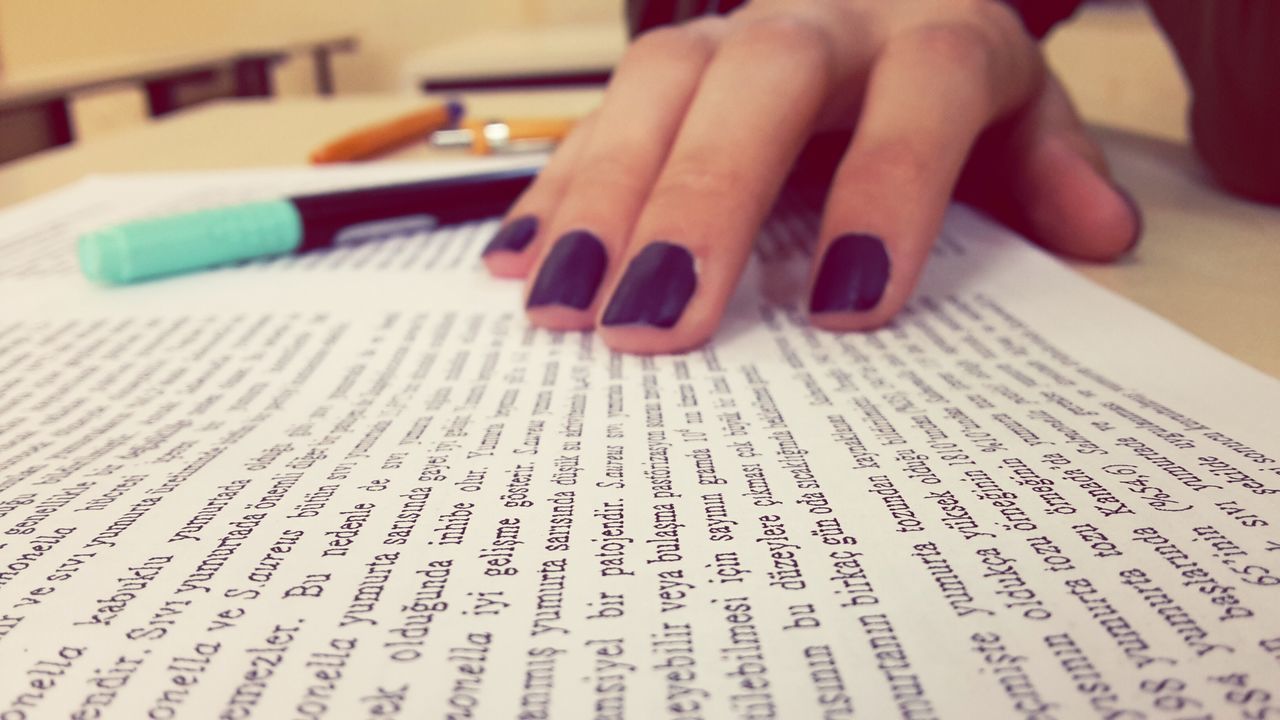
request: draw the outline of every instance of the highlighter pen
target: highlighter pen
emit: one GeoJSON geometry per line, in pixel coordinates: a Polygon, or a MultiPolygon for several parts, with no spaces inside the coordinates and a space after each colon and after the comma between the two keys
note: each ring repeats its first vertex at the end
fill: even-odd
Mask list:
{"type": "Polygon", "coordinates": [[[503,214],[535,177],[539,168],[531,167],[483,174],[430,180],[249,203],[127,223],[88,233],[78,239],[79,264],[86,278],[107,284],[122,284],[248,260],[309,251],[359,241],[398,230],[473,220],[503,214]]]}
{"type": "Polygon", "coordinates": [[[432,106],[380,123],[358,129],[331,141],[311,152],[309,160],[314,164],[324,164],[362,160],[420,140],[434,131],[454,126],[464,114],[463,106],[459,102],[451,101],[447,103],[432,106]]]}

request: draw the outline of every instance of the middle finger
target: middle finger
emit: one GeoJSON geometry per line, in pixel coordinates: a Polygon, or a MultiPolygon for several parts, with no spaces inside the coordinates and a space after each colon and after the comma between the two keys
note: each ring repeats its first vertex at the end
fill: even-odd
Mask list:
{"type": "Polygon", "coordinates": [[[588,329],[594,322],[597,290],[605,279],[611,259],[621,255],[629,233],[670,146],[713,51],[723,18],[713,18],[679,27],[654,30],[637,40],[621,63],[597,116],[595,127],[578,160],[540,248],[533,250],[541,256],[527,288],[526,307],[532,324],[555,329],[588,329]]]}
{"type": "Polygon", "coordinates": [[[626,352],[649,353],[677,352],[703,343],[713,333],[740,274],[759,227],[823,105],[835,66],[826,31],[813,22],[792,17],[767,16],[745,22],[724,40],[704,78],[670,154],[636,224],[627,252],[626,269],[612,287],[610,301],[601,315],[602,335],[609,347],[626,352]]]}

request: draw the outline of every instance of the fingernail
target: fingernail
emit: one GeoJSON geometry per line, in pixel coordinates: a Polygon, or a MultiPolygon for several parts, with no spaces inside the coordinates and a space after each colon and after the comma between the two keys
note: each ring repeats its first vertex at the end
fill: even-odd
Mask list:
{"type": "Polygon", "coordinates": [[[530,308],[552,305],[560,305],[584,310],[590,306],[603,276],[607,262],[607,253],[601,241],[590,232],[579,230],[567,233],[559,239],[547,254],[529,295],[526,306],[530,308]]]}
{"type": "Polygon", "coordinates": [[[494,236],[486,246],[483,252],[485,256],[495,252],[519,252],[525,249],[533,240],[539,223],[535,216],[524,216],[511,221],[501,228],[494,236]]]}
{"type": "Polygon", "coordinates": [[[865,234],[848,234],[835,239],[827,250],[815,282],[810,302],[810,313],[862,311],[874,308],[882,297],[889,275],[890,261],[882,241],[876,236],[865,234]]]}
{"type": "Polygon", "coordinates": [[[1140,206],[1132,195],[1125,189],[1117,185],[1113,186],[1129,207],[1135,220],[1134,233],[1129,243],[1120,255],[1126,255],[1132,252],[1138,245],[1144,233],[1144,216],[1140,206]]]}
{"type": "Polygon", "coordinates": [[[608,326],[638,324],[664,328],[673,327],[679,320],[697,285],[693,256],[685,247],[667,242],[655,242],[648,245],[630,262],[613,295],[602,317],[602,324],[608,326]]]}

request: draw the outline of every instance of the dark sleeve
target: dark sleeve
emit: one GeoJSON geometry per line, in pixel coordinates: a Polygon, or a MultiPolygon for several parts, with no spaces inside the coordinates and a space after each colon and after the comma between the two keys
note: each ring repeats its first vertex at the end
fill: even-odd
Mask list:
{"type": "Polygon", "coordinates": [[[1263,202],[1280,203],[1280,3],[1273,0],[1150,0],[1150,6],[1176,51],[1193,95],[1190,116],[1191,135],[1199,154],[1214,177],[1229,191],[1263,202]]]}
{"type": "MultiPolygon", "coordinates": [[[[746,0],[626,0],[628,27],[633,37],[651,28],[707,14],[724,13],[744,4],[746,0]]],[[[1042,38],[1054,24],[1071,15],[1083,0],[1002,0],[1016,10],[1029,32],[1038,38],[1042,38]]]]}
{"type": "Polygon", "coordinates": [[[1014,9],[1020,17],[1028,32],[1038,39],[1042,39],[1054,25],[1072,15],[1081,4],[1083,0],[1003,0],[1004,3],[1014,9]]]}
{"type": "Polygon", "coordinates": [[[681,21],[708,14],[726,13],[745,3],[745,0],[626,0],[628,26],[631,36],[634,37],[652,28],[681,21]]]}

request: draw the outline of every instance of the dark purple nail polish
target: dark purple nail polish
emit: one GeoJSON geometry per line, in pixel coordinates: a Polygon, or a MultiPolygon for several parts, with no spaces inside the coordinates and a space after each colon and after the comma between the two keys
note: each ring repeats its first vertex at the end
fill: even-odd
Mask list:
{"type": "Polygon", "coordinates": [[[1129,207],[1135,220],[1135,224],[1134,233],[1128,244],[1120,255],[1126,255],[1132,252],[1138,245],[1144,233],[1144,216],[1140,206],[1132,195],[1125,189],[1119,186],[1113,186],[1129,207]]]}
{"type": "Polygon", "coordinates": [[[608,326],[639,324],[669,329],[678,322],[697,285],[693,256],[685,247],[667,242],[652,242],[632,259],[618,285],[602,317],[602,324],[608,326]]]}
{"type": "Polygon", "coordinates": [[[882,241],[876,236],[865,234],[846,234],[834,240],[825,253],[814,286],[810,302],[810,313],[865,311],[874,308],[881,299],[889,278],[890,260],[882,241]]]}
{"type": "Polygon", "coordinates": [[[524,216],[509,222],[498,231],[484,249],[483,255],[488,255],[495,252],[519,252],[525,249],[535,237],[538,226],[538,219],[533,216],[524,216]]]}
{"type": "Polygon", "coordinates": [[[555,305],[560,305],[585,310],[591,305],[605,271],[607,263],[607,253],[601,241],[590,232],[578,230],[567,233],[558,240],[548,253],[535,280],[526,304],[528,308],[555,305]]]}

